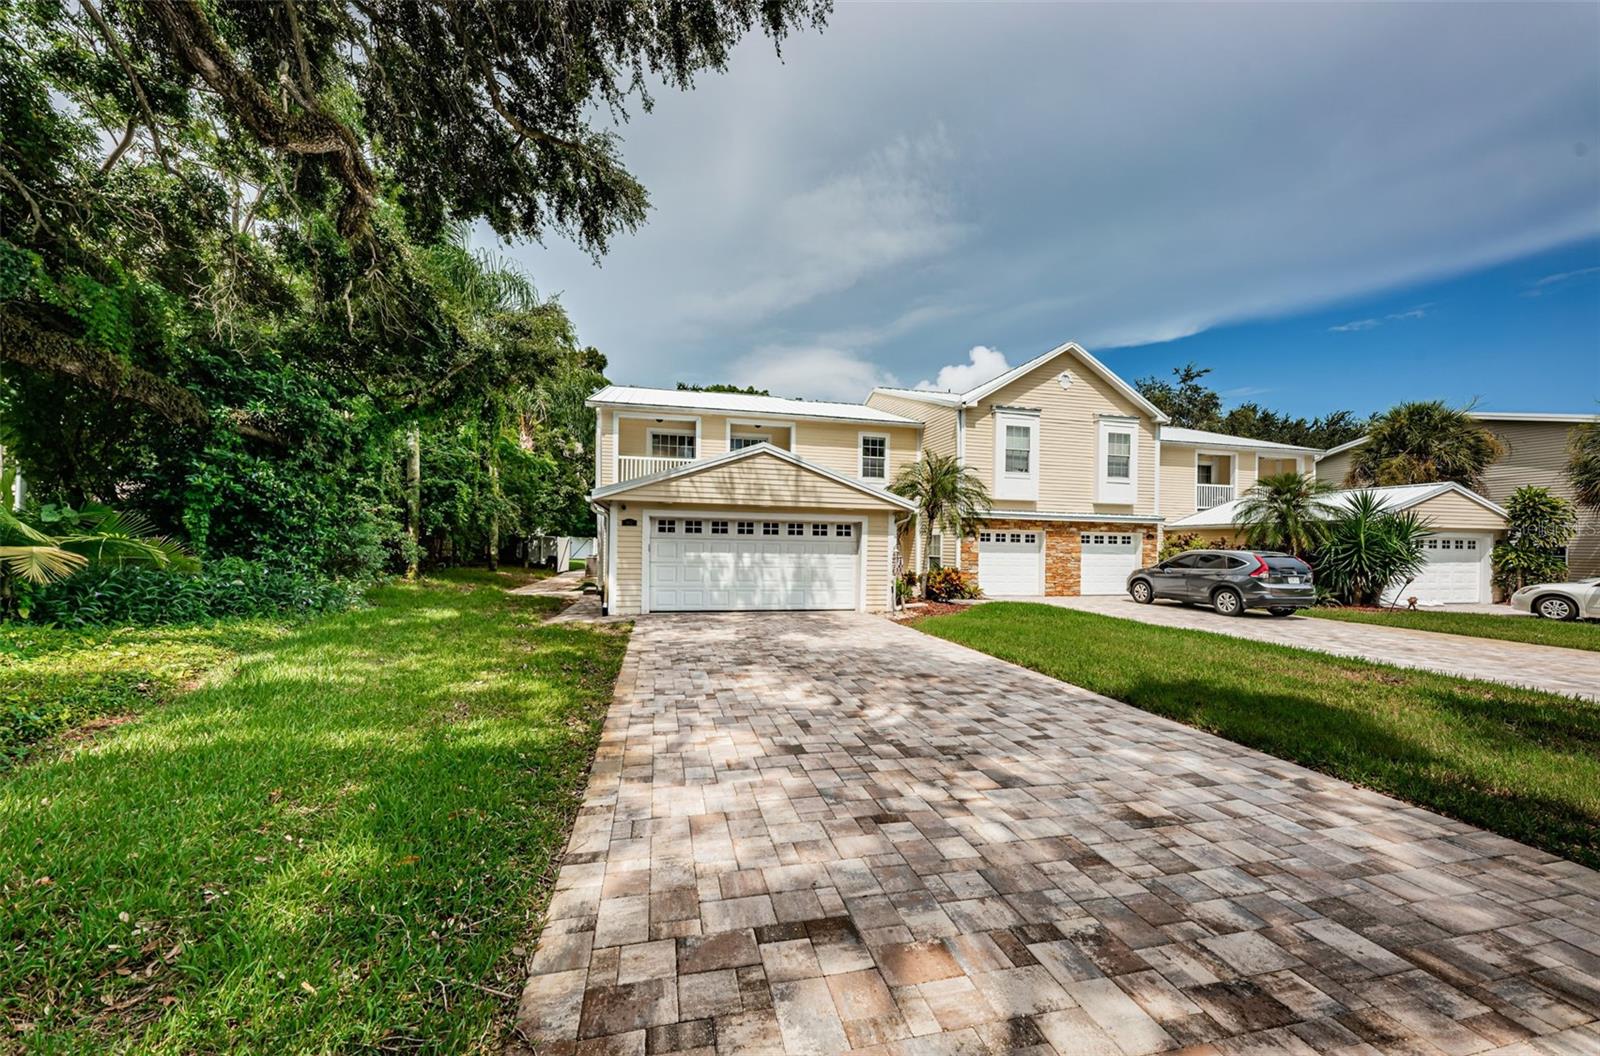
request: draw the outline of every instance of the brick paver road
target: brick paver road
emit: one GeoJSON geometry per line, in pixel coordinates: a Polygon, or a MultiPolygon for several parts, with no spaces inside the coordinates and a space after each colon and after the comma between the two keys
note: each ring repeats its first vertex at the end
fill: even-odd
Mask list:
{"type": "Polygon", "coordinates": [[[1597,1053],[1600,1039],[1600,874],[874,617],[837,615],[647,617],[637,626],[518,1014],[518,1027],[539,1053],[1097,1053],[1597,1053]]]}
{"type": "MultiPolygon", "coordinates": [[[[1600,701],[1600,652],[1297,616],[1281,618],[1254,611],[1238,617],[1223,617],[1209,608],[1164,602],[1141,606],[1125,595],[1020,599],[1159,625],[1195,629],[1475,679],[1485,679],[1600,701]]],[[[1600,639],[1600,625],[1594,631],[1600,639]]]]}

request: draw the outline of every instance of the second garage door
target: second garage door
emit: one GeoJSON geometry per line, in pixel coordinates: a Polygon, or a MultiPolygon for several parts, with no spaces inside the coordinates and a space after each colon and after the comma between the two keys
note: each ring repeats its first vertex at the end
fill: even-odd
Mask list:
{"type": "Polygon", "coordinates": [[[984,594],[991,596],[1035,596],[1044,594],[1041,533],[1022,531],[981,531],[978,537],[979,585],[984,594]]]}
{"type": "Polygon", "coordinates": [[[1127,576],[1139,567],[1140,539],[1137,534],[1119,533],[1084,532],[1080,535],[1082,552],[1080,593],[1086,595],[1120,594],[1126,589],[1127,576]]]}
{"type": "Polygon", "coordinates": [[[1490,601],[1490,555],[1493,540],[1491,536],[1463,535],[1436,535],[1424,540],[1423,557],[1426,564],[1411,583],[1395,588],[1385,600],[1386,604],[1416,596],[1420,604],[1475,603],[1490,601]]]}
{"type": "Polygon", "coordinates": [[[650,611],[799,610],[858,609],[860,602],[860,522],[761,518],[757,515],[731,515],[727,518],[651,517],[647,587],[650,611]]]}

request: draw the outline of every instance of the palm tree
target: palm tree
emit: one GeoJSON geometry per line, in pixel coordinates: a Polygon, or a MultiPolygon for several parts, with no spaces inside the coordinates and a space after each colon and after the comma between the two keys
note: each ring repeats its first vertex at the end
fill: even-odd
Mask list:
{"type": "Polygon", "coordinates": [[[1374,419],[1367,442],[1355,453],[1346,483],[1349,487],[1398,485],[1452,481],[1474,489],[1480,488],[1483,471],[1504,453],[1504,445],[1470,416],[1466,409],[1453,409],[1441,401],[1401,403],[1374,419]]]}
{"type": "Polygon", "coordinates": [[[904,467],[890,486],[891,492],[915,502],[919,511],[923,537],[924,573],[929,559],[933,532],[936,528],[958,539],[974,534],[991,505],[991,497],[978,475],[952,455],[925,453],[918,461],[904,467]]]}
{"type": "Polygon", "coordinates": [[[1325,497],[1335,490],[1331,484],[1292,472],[1262,478],[1243,497],[1237,511],[1238,522],[1245,530],[1249,544],[1254,547],[1287,551],[1302,558],[1316,549],[1326,536],[1326,521],[1333,512],[1325,497]]]}
{"type": "Polygon", "coordinates": [[[1572,486],[1575,500],[1579,505],[1592,510],[1600,510],[1600,421],[1580,425],[1574,432],[1571,439],[1567,475],[1572,486]]]}

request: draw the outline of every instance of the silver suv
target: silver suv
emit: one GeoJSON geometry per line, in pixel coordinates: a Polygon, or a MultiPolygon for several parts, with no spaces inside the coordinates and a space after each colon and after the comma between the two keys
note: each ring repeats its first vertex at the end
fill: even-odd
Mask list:
{"type": "Polygon", "coordinates": [[[1127,591],[1135,601],[1146,605],[1158,599],[1209,604],[1222,615],[1239,616],[1247,609],[1265,609],[1273,616],[1287,616],[1300,608],[1312,606],[1316,601],[1311,567],[1299,559],[1279,552],[1236,550],[1198,550],[1185,552],[1157,565],[1135,571],[1127,578],[1127,591]]]}

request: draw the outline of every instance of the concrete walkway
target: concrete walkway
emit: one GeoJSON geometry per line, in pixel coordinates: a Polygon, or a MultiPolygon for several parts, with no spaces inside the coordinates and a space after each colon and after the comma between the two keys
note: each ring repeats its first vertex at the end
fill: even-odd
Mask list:
{"type": "Polygon", "coordinates": [[[518,1012],[518,1031],[537,1054],[653,1053],[1098,1054],[1544,1054],[1600,1052],[1600,874],[881,619],[854,614],[647,616],[637,624],[518,1012]]]}
{"type": "Polygon", "coordinates": [[[1016,598],[1115,617],[1166,626],[1200,630],[1470,678],[1491,680],[1600,701],[1600,652],[1580,650],[1296,616],[1279,618],[1253,611],[1239,617],[1224,617],[1205,607],[1189,607],[1170,602],[1141,605],[1124,595],[1016,598]]]}

